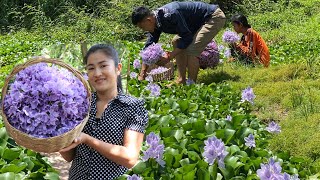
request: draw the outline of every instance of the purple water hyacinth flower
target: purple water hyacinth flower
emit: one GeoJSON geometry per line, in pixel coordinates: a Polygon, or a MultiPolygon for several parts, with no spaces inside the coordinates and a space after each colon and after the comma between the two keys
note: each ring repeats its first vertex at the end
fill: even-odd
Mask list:
{"type": "Polygon", "coordinates": [[[283,179],[286,180],[300,180],[297,174],[295,174],[291,176],[289,174],[285,173],[283,175],[283,179]]]}
{"type": "Polygon", "coordinates": [[[49,66],[45,63],[38,63],[21,70],[15,77],[14,82],[10,84],[10,87],[4,101],[4,111],[11,125],[21,131],[35,137],[44,138],[53,137],[69,131],[83,121],[89,110],[89,102],[87,98],[87,91],[81,81],[68,70],[59,68],[55,65],[49,66]]]}
{"type": "Polygon", "coordinates": [[[242,98],[241,102],[243,102],[247,101],[251,103],[252,105],[254,102],[255,96],[253,92],[253,89],[250,87],[248,87],[242,91],[242,98]]]}
{"type": "Polygon", "coordinates": [[[128,175],[127,180],[142,180],[142,178],[135,174],[131,175],[133,176],[129,176],[128,175]]]}
{"type": "Polygon", "coordinates": [[[219,45],[218,48],[219,53],[220,52],[224,50],[226,48],[222,45],[219,45]]]}
{"type": "Polygon", "coordinates": [[[240,40],[240,38],[237,33],[229,30],[225,31],[222,37],[223,42],[230,43],[234,43],[240,40]]]}
{"type": "Polygon", "coordinates": [[[290,178],[291,178],[289,174],[285,173],[283,175],[283,179],[286,180],[290,180],[290,178]]]}
{"type": "Polygon", "coordinates": [[[162,144],[160,144],[160,137],[154,133],[152,131],[146,138],[147,145],[150,147],[147,150],[143,152],[144,156],[142,158],[143,161],[146,161],[151,158],[155,159],[163,168],[165,164],[165,161],[163,161],[164,145],[162,144]]]}
{"type": "Polygon", "coordinates": [[[133,63],[133,67],[136,69],[140,69],[141,67],[140,60],[139,59],[135,59],[133,63]]]}
{"type": "Polygon", "coordinates": [[[136,79],[138,75],[136,72],[131,72],[130,75],[131,80],[132,79],[136,79]]]}
{"type": "Polygon", "coordinates": [[[144,156],[142,158],[143,161],[147,161],[148,159],[152,158],[156,160],[156,162],[163,167],[164,167],[165,163],[162,158],[163,158],[164,149],[164,145],[162,144],[158,144],[156,145],[150,146],[147,150],[143,152],[144,156]]]}
{"type": "Polygon", "coordinates": [[[151,96],[159,96],[160,94],[161,89],[159,85],[153,83],[149,83],[146,88],[146,89],[150,91],[151,96]]]}
{"type": "Polygon", "coordinates": [[[281,132],[281,127],[275,122],[273,121],[269,123],[267,128],[266,129],[268,132],[278,134],[281,132]]]}
{"type": "Polygon", "coordinates": [[[232,116],[231,115],[227,115],[226,120],[228,121],[232,121],[232,116]]]}
{"type": "Polygon", "coordinates": [[[153,132],[150,133],[150,134],[146,136],[146,140],[147,144],[151,146],[155,144],[159,144],[160,140],[160,137],[153,132]]]}
{"type": "Polygon", "coordinates": [[[218,139],[214,136],[213,136],[204,141],[205,144],[204,151],[202,154],[205,159],[206,162],[210,165],[214,164],[215,160],[219,161],[218,162],[218,166],[222,168],[224,168],[225,167],[224,160],[226,156],[228,153],[222,140],[218,139]]]}
{"type": "Polygon", "coordinates": [[[283,176],[281,173],[282,168],[281,167],[279,162],[275,162],[273,158],[270,158],[268,164],[261,164],[261,169],[259,169],[257,170],[257,174],[261,180],[283,180],[284,177],[283,176]]]}
{"type": "Polygon", "coordinates": [[[186,82],[186,85],[191,85],[196,83],[191,79],[188,78],[186,82]]]}
{"type": "Polygon", "coordinates": [[[151,83],[152,81],[153,83],[153,77],[150,75],[149,75],[144,79],[147,81],[151,83]]]}
{"type": "Polygon", "coordinates": [[[163,56],[164,52],[160,44],[156,43],[153,43],[140,52],[140,56],[142,57],[142,61],[146,64],[149,65],[154,64],[163,56]]]}
{"type": "Polygon", "coordinates": [[[148,73],[152,75],[159,74],[160,74],[167,71],[168,69],[168,68],[160,66],[157,68],[153,69],[148,73]]]}
{"type": "Polygon", "coordinates": [[[230,48],[226,48],[224,52],[224,57],[226,58],[230,58],[231,56],[231,49],[230,48]]]}
{"type": "Polygon", "coordinates": [[[244,138],[245,142],[245,145],[250,148],[256,147],[255,140],[254,136],[251,134],[249,134],[249,136],[244,138]]]}

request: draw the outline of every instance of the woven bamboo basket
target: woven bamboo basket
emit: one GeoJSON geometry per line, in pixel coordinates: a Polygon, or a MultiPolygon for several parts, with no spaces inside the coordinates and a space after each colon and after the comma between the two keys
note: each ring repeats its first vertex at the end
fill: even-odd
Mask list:
{"type": "Polygon", "coordinates": [[[48,63],[57,65],[61,67],[65,68],[71,72],[82,82],[85,87],[87,91],[87,98],[89,103],[91,99],[91,92],[90,87],[86,80],[85,80],[80,72],[64,62],[58,59],[34,58],[22,64],[15,66],[11,73],[7,77],[5,81],[4,85],[2,89],[2,101],[1,108],[4,124],[8,134],[14,139],[17,144],[38,152],[42,152],[49,153],[56,152],[71,144],[74,139],[79,136],[85,125],[88,119],[89,112],[82,122],[75,127],[71,130],[65,133],[58,136],[46,138],[39,138],[31,136],[17,129],[10,124],[5,114],[4,109],[4,99],[7,93],[9,83],[19,71],[20,71],[31,65],[39,63],[48,63]]]}
{"type": "Polygon", "coordinates": [[[168,68],[168,70],[159,74],[150,74],[150,71],[153,69],[155,69],[159,67],[161,67],[155,64],[154,64],[150,66],[149,67],[147,71],[147,75],[153,76],[152,77],[154,82],[155,81],[159,81],[170,80],[174,78],[174,63],[172,62],[170,62],[164,65],[164,67],[168,68]]]}

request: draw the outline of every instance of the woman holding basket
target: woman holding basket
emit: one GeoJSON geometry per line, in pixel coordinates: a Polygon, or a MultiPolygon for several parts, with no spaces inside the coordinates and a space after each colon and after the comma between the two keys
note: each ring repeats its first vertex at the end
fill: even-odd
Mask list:
{"type": "Polygon", "coordinates": [[[101,179],[114,179],[125,173],[128,169],[133,167],[137,162],[144,136],[144,132],[148,121],[148,114],[144,106],[144,102],[140,100],[122,93],[121,79],[120,74],[122,66],[119,61],[117,52],[112,46],[103,44],[98,44],[91,47],[87,53],[84,59],[88,75],[88,81],[95,90],[92,97],[89,119],[82,132],[79,137],[75,139],[71,145],[61,150],[60,153],[65,160],[72,161],[72,165],[69,171],[69,179],[92,179],[96,180],[101,179]]]}

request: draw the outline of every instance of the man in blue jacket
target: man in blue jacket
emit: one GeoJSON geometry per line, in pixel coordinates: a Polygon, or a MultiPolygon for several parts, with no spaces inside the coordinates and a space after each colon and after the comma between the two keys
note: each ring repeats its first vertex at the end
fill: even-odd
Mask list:
{"type": "MultiPolygon", "coordinates": [[[[135,8],[132,14],[132,23],[148,33],[148,39],[145,45],[147,47],[153,43],[157,43],[162,32],[172,34],[176,34],[172,42],[174,51],[170,52],[167,52],[165,56],[161,58],[157,65],[163,65],[175,57],[178,69],[178,76],[177,83],[185,84],[186,80],[186,72],[188,69],[188,79],[196,82],[199,69],[199,61],[198,57],[208,44],[218,33],[223,28],[226,19],[224,14],[220,8],[217,5],[209,4],[202,2],[189,1],[187,2],[171,2],[151,12],[148,8],[142,6],[135,8]]],[[[139,77],[140,81],[144,79],[146,75],[147,65],[143,63],[139,77]]]]}

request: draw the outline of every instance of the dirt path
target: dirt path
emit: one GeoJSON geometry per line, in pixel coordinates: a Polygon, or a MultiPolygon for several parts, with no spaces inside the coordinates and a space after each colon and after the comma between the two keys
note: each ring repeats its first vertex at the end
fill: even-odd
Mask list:
{"type": "Polygon", "coordinates": [[[68,178],[68,171],[71,165],[71,163],[69,163],[63,159],[59,153],[52,153],[48,154],[42,154],[47,157],[48,157],[49,162],[51,162],[53,167],[59,172],[59,176],[61,180],[67,180],[68,178]]]}

